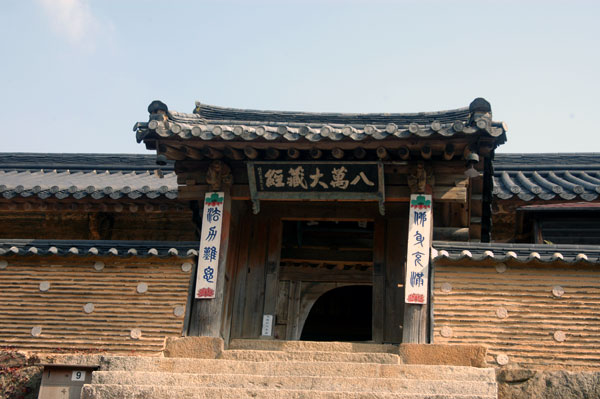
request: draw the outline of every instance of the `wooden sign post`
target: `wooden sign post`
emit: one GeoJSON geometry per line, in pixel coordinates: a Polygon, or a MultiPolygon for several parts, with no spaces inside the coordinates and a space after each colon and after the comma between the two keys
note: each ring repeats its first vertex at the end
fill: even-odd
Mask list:
{"type": "Polygon", "coordinates": [[[405,316],[403,332],[403,343],[426,343],[427,312],[426,307],[428,299],[428,283],[432,230],[432,196],[425,194],[411,194],[409,208],[407,258],[405,282],[405,316]]]}
{"type": "Polygon", "coordinates": [[[409,208],[409,227],[408,236],[406,276],[405,303],[410,304],[426,304],[428,293],[428,281],[429,263],[431,243],[432,207],[431,195],[413,194],[411,196],[409,208]]]}
{"type": "Polygon", "coordinates": [[[224,192],[208,192],[205,196],[202,220],[201,238],[198,259],[195,295],[195,299],[214,299],[216,290],[219,265],[221,237],[222,231],[222,222],[225,196],[224,192]]]}
{"type": "Polygon", "coordinates": [[[198,265],[195,290],[195,301],[193,302],[188,335],[193,336],[201,336],[220,337],[222,322],[225,291],[225,273],[229,240],[231,217],[231,196],[226,192],[210,192],[205,195],[201,234],[201,240],[200,251],[198,255],[198,265]]]}

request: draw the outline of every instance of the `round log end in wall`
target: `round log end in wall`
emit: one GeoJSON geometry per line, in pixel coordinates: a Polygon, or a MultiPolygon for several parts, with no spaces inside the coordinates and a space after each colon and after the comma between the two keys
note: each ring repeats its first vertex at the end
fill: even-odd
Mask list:
{"type": "Polygon", "coordinates": [[[34,326],[31,330],[31,334],[33,337],[37,337],[41,336],[42,332],[42,327],[40,326],[34,326]]]}
{"type": "Polygon", "coordinates": [[[506,308],[502,307],[496,309],[496,316],[500,319],[506,319],[508,316],[508,312],[506,308]]]}
{"type": "Polygon", "coordinates": [[[138,328],[134,328],[130,330],[130,337],[135,340],[137,340],[141,338],[142,334],[141,330],[138,328]]]}
{"type": "Polygon", "coordinates": [[[94,267],[95,270],[100,271],[104,269],[105,265],[103,262],[99,261],[97,262],[95,262],[94,267]]]}
{"type": "Polygon", "coordinates": [[[496,360],[497,364],[503,366],[509,363],[509,359],[507,355],[503,354],[500,354],[496,356],[496,360]]]}
{"type": "Polygon", "coordinates": [[[553,296],[557,298],[562,297],[564,294],[564,288],[560,286],[555,286],[554,288],[553,286],[552,292],[553,296]]]}
{"type": "Polygon", "coordinates": [[[440,333],[442,337],[448,338],[452,337],[453,333],[453,332],[452,328],[448,326],[445,326],[441,328],[440,333]]]}
{"type": "Polygon", "coordinates": [[[441,292],[446,293],[450,293],[452,290],[452,286],[451,284],[446,282],[441,285],[441,292]]]}
{"type": "Polygon", "coordinates": [[[185,310],[184,306],[180,305],[175,306],[175,307],[173,312],[176,317],[181,317],[184,315],[185,311],[185,310]]]}
{"type": "Polygon", "coordinates": [[[507,268],[505,264],[501,263],[499,264],[497,264],[495,268],[498,273],[502,273],[506,272],[507,268]]]}
{"type": "Polygon", "coordinates": [[[192,267],[192,264],[188,262],[182,264],[181,268],[183,272],[187,272],[191,271],[192,267]]]}
{"type": "Polygon", "coordinates": [[[43,292],[45,292],[49,290],[50,288],[50,283],[47,281],[42,281],[39,285],[39,290],[43,292]]]}
{"type": "Polygon", "coordinates": [[[93,303],[88,303],[83,306],[83,308],[84,312],[88,314],[93,312],[95,307],[93,303]]]}
{"type": "Polygon", "coordinates": [[[566,336],[565,332],[558,330],[560,331],[555,331],[553,335],[554,340],[558,342],[563,342],[566,340],[566,336]]]}
{"type": "Polygon", "coordinates": [[[0,262],[0,270],[5,269],[7,268],[8,264],[8,262],[3,260],[1,261],[0,262]]]}
{"type": "Polygon", "coordinates": [[[146,283],[142,282],[138,284],[136,289],[138,293],[146,293],[148,289],[148,285],[146,283]]]}

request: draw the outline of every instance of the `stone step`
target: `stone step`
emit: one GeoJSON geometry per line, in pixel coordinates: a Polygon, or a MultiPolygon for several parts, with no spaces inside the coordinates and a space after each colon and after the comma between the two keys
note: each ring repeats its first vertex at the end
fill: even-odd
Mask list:
{"type": "Polygon", "coordinates": [[[237,399],[241,398],[272,399],[284,398],[289,399],[495,399],[497,395],[449,394],[442,393],[426,394],[383,393],[342,391],[337,392],[313,390],[264,389],[250,388],[221,388],[205,387],[201,388],[193,387],[180,387],[153,385],[145,385],[127,386],[114,384],[110,385],[84,385],[80,399],[169,399],[173,398],[184,399],[237,399]]]}
{"type": "Polygon", "coordinates": [[[228,349],[254,350],[283,351],[311,351],[334,352],[354,352],[383,353],[398,353],[398,346],[390,344],[383,344],[343,342],[302,341],[268,340],[243,339],[233,339],[230,343],[228,349]]]}
{"type": "Polygon", "coordinates": [[[380,392],[414,394],[460,394],[464,392],[474,395],[494,395],[497,390],[496,383],[492,382],[445,380],[437,380],[394,378],[366,378],[358,376],[316,377],[302,376],[268,376],[244,374],[206,374],[112,371],[95,371],[92,376],[92,384],[111,385],[144,385],[150,380],[154,386],[195,387],[199,390],[206,387],[223,388],[270,389],[365,392],[380,392]]]}
{"type": "Polygon", "coordinates": [[[396,364],[400,364],[400,358],[397,354],[385,353],[349,352],[327,351],[281,351],[259,350],[225,350],[220,357],[222,359],[234,360],[255,361],[261,362],[268,361],[299,361],[306,362],[310,361],[327,362],[352,362],[367,363],[396,364]]]}
{"type": "Polygon", "coordinates": [[[367,363],[339,362],[311,362],[265,361],[261,362],[215,359],[200,359],[118,356],[106,356],[101,358],[99,369],[105,371],[135,371],[208,374],[248,374],[270,376],[357,376],[363,377],[435,379],[442,380],[472,380],[495,382],[495,371],[490,368],[477,368],[465,366],[441,366],[367,363]]]}

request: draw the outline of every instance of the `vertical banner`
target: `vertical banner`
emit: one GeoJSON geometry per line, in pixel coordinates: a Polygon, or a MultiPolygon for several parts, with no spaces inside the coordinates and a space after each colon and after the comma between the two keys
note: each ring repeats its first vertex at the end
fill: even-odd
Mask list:
{"type": "Polygon", "coordinates": [[[408,236],[405,299],[405,303],[412,304],[426,304],[428,295],[428,280],[431,240],[432,216],[432,195],[412,194],[410,200],[409,225],[408,236]]]}
{"type": "Polygon", "coordinates": [[[210,299],[215,298],[216,283],[220,251],[221,231],[224,201],[224,192],[208,192],[205,196],[204,207],[202,221],[201,239],[200,243],[196,284],[196,299],[210,299]]]}

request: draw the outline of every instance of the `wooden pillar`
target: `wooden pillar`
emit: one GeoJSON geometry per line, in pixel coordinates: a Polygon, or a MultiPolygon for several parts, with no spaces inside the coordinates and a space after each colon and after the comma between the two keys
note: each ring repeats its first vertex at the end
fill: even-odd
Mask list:
{"type": "Polygon", "coordinates": [[[396,218],[388,218],[386,225],[386,242],[385,279],[385,315],[383,339],[385,343],[401,343],[403,336],[404,312],[404,278],[406,270],[407,220],[407,216],[396,218]]]}
{"type": "Polygon", "coordinates": [[[231,196],[229,192],[225,192],[222,220],[219,265],[217,273],[217,282],[214,299],[195,299],[192,308],[189,335],[194,336],[198,336],[221,337],[221,328],[224,314],[225,282],[230,235],[231,215],[231,196]]]}
{"type": "MultiPolygon", "coordinates": [[[[427,343],[428,323],[428,304],[410,304],[404,303],[404,316],[402,340],[403,343],[418,343],[422,344],[427,343]]],[[[412,174],[408,176],[408,182],[412,193],[425,193],[430,194],[434,191],[431,184],[432,178],[432,172],[421,163],[417,163],[412,174]]],[[[407,219],[407,223],[405,226],[406,234],[404,239],[406,244],[408,229],[408,223],[413,222],[407,219]]],[[[429,242],[431,242],[433,227],[425,234],[429,234],[429,242]]],[[[428,259],[430,255],[430,246],[426,251],[428,259]]],[[[409,284],[405,277],[404,285],[409,284]]],[[[433,212],[431,212],[431,218],[433,218],[433,212]]],[[[433,220],[431,220],[431,226],[433,226],[433,220]]],[[[429,302],[433,298],[427,298],[429,302]]],[[[428,267],[431,268],[431,263],[428,267]]],[[[427,280],[429,284],[429,278],[427,280]]]]}
{"type": "Polygon", "coordinates": [[[385,261],[385,236],[386,232],[385,219],[381,218],[377,218],[374,225],[373,256],[373,284],[372,288],[373,292],[372,307],[372,341],[376,343],[384,343],[384,338],[385,301],[385,290],[386,286],[385,281],[386,266],[385,261]]]}
{"type": "MultiPolygon", "coordinates": [[[[228,166],[219,161],[215,161],[209,166],[206,179],[211,191],[220,191],[224,192],[224,200],[222,216],[221,233],[219,256],[215,294],[215,298],[211,299],[194,299],[190,315],[190,319],[188,335],[193,336],[198,336],[221,337],[221,332],[224,315],[224,304],[226,295],[225,290],[225,282],[230,239],[231,217],[231,198],[230,189],[232,181],[231,172],[228,166]]],[[[200,208],[201,213],[205,202],[202,200],[200,208]]]]}
{"type": "MultiPolygon", "coordinates": [[[[264,315],[272,315],[274,319],[277,307],[277,301],[279,294],[279,268],[281,250],[282,230],[281,221],[279,217],[272,217],[269,221],[266,273],[265,290],[264,315]]],[[[269,337],[273,338],[276,320],[273,321],[271,334],[269,337]]]]}

